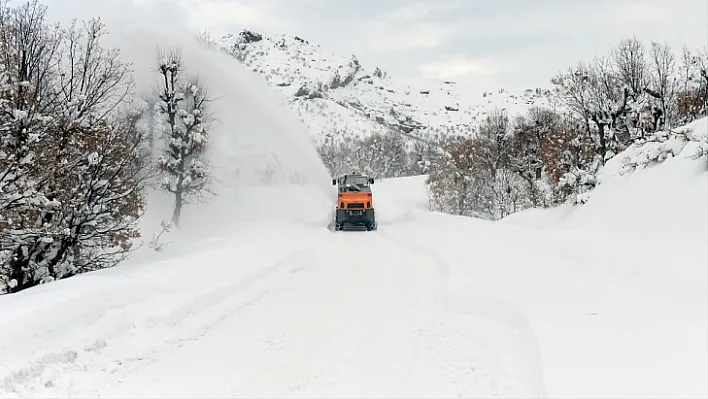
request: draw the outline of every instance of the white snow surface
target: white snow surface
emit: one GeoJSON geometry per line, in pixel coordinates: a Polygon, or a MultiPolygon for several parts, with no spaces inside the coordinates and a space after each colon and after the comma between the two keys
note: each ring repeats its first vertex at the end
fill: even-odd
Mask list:
{"type": "MultiPolygon", "coordinates": [[[[517,221],[490,222],[429,212],[423,177],[383,180],[373,186],[380,224],[377,232],[329,232],[324,225],[294,221],[241,221],[228,234],[214,235],[116,267],[1,297],[0,396],[7,397],[594,397],[703,397],[707,395],[707,216],[708,190],[705,160],[694,161],[678,156],[659,165],[617,178],[616,184],[603,183],[586,205],[543,220],[543,212],[529,212],[517,221]]],[[[310,192],[282,189],[280,197],[307,197],[310,192]]]]}
{"type": "MultiPolygon", "coordinates": [[[[258,78],[213,54],[190,48],[191,62],[219,92],[228,94],[219,106],[221,122],[215,135],[220,197],[188,213],[182,233],[162,253],[143,248],[135,258],[114,268],[87,274],[0,297],[0,397],[630,397],[707,397],[708,268],[708,183],[705,160],[693,161],[680,154],[656,166],[603,181],[583,208],[528,212],[497,223],[429,212],[423,177],[379,181],[373,186],[380,230],[373,232],[331,232],[325,227],[335,199],[330,179],[308,142],[306,131],[258,78]],[[260,174],[278,159],[272,180],[264,180],[260,174]]],[[[134,42],[125,53],[134,60],[139,77],[152,54],[156,40],[179,40],[167,26],[146,30],[127,22],[112,38],[134,42]]],[[[125,3],[107,21],[121,21],[119,14],[148,18],[125,3]]],[[[154,201],[150,220],[160,220],[160,201],[154,201]]]]}

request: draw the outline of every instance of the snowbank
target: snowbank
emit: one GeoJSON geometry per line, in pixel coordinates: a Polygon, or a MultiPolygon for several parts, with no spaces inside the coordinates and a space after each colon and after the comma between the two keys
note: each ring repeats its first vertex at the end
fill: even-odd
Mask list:
{"type": "Polygon", "coordinates": [[[385,179],[377,180],[372,187],[372,192],[374,196],[374,204],[376,211],[377,223],[384,228],[389,225],[402,222],[412,217],[412,211],[428,211],[428,203],[427,188],[425,182],[428,176],[414,176],[410,177],[385,179]]]}
{"type": "Polygon", "coordinates": [[[320,229],[303,234],[303,228],[290,226],[269,227],[253,223],[227,237],[213,237],[173,250],[170,257],[153,255],[153,259],[145,258],[146,263],[135,263],[82,275],[29,289],[13,295],[0,296],[0,396],[7,397],[32,395],[40,397],[70,395],[70,389],[81,389],[74,384],[91,384],[90,375],[75,381],[71,373],[81,372],[81,364],[97,364],[105,374],[120,366],[129,368],[155,349],[159,343],[183,339],[185,331],[198,332],[207,330],[225,314],[244,305],[248,297],[262,288],[259,282],[271,280],[289,272],[281,269],[294,257],[312,247],[326,230],[320,229]]]}
{"type": "MultiPolygon", "coordinates": [[[[589,201],[582,206],[527,210],[495,222],[435,213],[416,212],[381,231],[404,240],[411,248],[436,254],[449,268],[448,294],[453,307],[488,317],[523,332],[527,337],[528,351],[515,354],[524,358],[533,358],[537,352],[542,364],[538,372],[543,378],[549,397],[638,397],[659,396],[706,397],[708,313],[708,165],[705,158],[698,160],[693,157],[702,140],[698,137],[688,143],[675,140],[629,148],[606,165],[601,174],[601,184],[590,193],[589,201]],[[656,159],[668,149],[675,151],[659,164],[627,170],[625,158],[642,165],[642,160],[656,159]]],[[[708,133],[707,118],[689,125],[698,136],[708,133]]]]}
{"type": "Polygon", "coordinates": [[[524,221],[530,226],[520,226],[508,221],[495,222],[430,212],[411,212],[407,218],[379,229],[379,233],[394,237],[413,251],[434,254],[451,271],[446,290],[451,311],[489,319],[516,333],[523,345],[512,353],[517,365],[523,363],[528,375],[536,373],[546,388],[547,397],[706,397],[708,313],[708,245],[706,209],[706,173],[699,170],[703,165],[677,157],[661,165],[618,178],[617,182],[602,184],[587,204],[577,210],[553,209],[549,216],[539,209],[524,221]],[[543,228],[535,227],[532,216],[543,222],[543,228]]]}
{"type": "Polygon", "coordinates": [[[633,145],[607,162],[598,175],[600,183],[589,195],[589,201],[581,206],[563,206],[549,210],[533,209],[520,212],[503,219],[500,223],[536,228],[543,227],[574,229],[603,226],[609,231],[635,234],[643,236],[662,236],[670,238],[673,232],[694,232],[695,244],[708,248],[708,159],[696,159],[695,155],[705,144],[708,137],[708,118],[704,118],[675,130],[679,132],[691,130],[693,139],[688,141],[671,138],[665,141],[633,145]]]}

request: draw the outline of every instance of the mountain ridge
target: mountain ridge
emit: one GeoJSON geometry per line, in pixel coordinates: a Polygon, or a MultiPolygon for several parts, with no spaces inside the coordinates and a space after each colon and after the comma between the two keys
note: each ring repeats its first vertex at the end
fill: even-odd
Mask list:
{"type": "Polygon", "coordinates": [[[449,80],[402,78],[391,76],[377,67],[371,70],[361,64],[355,55],[346,56],[327,50],[300,37],[282,34],[269,37],[250,30],[243,30],[239,33],[226,35],[212,43],[235,58],[247,68],[260,74],[269,84],[286,97],[287,103],[311,132],[316,143],[339,138],[364,138],[374,133],[382,133],[393,130],[401,133],[409,140],[436,141],[448,134],[468,134],[494,107],[504,110],[511,116],[523,113],[533,105],[557,107],[558,101],[549,89],[528,89],[520,93],[512,93],[502,89],[497,92],[472,93],[449,80]]]}

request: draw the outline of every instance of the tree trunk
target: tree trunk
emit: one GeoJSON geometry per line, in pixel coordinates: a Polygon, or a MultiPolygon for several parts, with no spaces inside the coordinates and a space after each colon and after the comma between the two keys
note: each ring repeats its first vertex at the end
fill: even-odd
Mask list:
{"type": "Polygon", "coordinates": [[[180,222],[181,212],[183,204],[183,200],[182,193],[178,191],[175,195],[176,200],[172,218],[172,222],[175,227],[178,228],[180,227],[180,222]]]}
{"type": "Polygon", "coordinates": [[[173,212],[172,221],[173,225],[177,228],[181,227],[180,226],[180,222],[181,212],[184,202],[184,187],[185,159],[183,153],[178,164],[179,175],[175,189],[175,207],[173,212]]]}
{"type": "Polygon", "coordinates": [[[605,155],[607,151],[607,145],[605,137],[605,125],[604,123],[600,123],[596,120],[596,124],[598,128],[598,132],[600,145],[600,154],[601,164],[604,165],[605,163],[605,155]]]}
{"type": "Polygon", "coordinates": [[[458,200],[458,213],[459,215],[463,215],[465,211],[465,207],[464,200],[467,193],[468,186],[467,182],[466,182],[463,177],[462,187],[458,200]]]}

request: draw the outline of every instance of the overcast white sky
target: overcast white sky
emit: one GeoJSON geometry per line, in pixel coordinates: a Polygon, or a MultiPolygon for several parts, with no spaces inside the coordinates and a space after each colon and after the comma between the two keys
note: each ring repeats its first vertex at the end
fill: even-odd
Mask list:
{"type": "MultiPolygon", "coordinates": [[[[214,34],[237,33],[243,29],[249,29],[269,35],[281,33],[299,36],[332,51],[346,55],[354,53],[366,67],[372,69],[377,66],[397,76],[444,78],[491,90],[503,87],[511,90],[548,85],[551,76],[581,59],[590,59],[595,55],[604,54],[623,37],[635,34],[644,41],[669,42],[678,52],[684,43],[693,49],[708,46],[708,0],[405,0],[162,0],[181,3],[187,10],[193,26],[202,29],[209,28],[214,34]]],[[[50,7],[61,4],[68,0],[49,0],[50,7]]],[[[93,0],[98,4],[107,0],[93,0]]]]}
{"type": "Polygon", "coordinates": [[[418,0],[182,0],[194,9],[194,26],[210,26],[214,33],[237,31],[246,28],[269,34],[282,33],[297,35],[336,52],[356,54],[365,65],[375,64],[397,75],[452,79],[489,88],[504,87],[515,89],[545,85],[555,72],[581,59],[605,53],[623,37],[635,34],[643,40],[667,41],[678,50],[684,43],[693,48],[708,46],[708,0],[418,0]]]}

